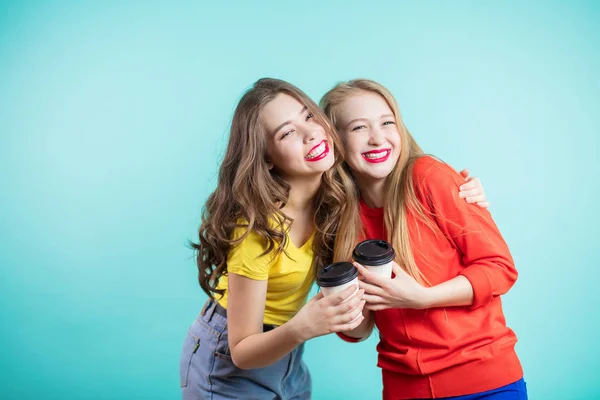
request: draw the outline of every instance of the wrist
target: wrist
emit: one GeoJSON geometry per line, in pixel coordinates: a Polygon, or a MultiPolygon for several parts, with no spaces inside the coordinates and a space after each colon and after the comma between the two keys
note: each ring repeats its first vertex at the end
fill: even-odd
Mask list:
{"type": "Polygon", "coordinates": [[[434,307],[436,302],[435,295],[435,291],[434,287],[422,287],[419,294],[418,299],[417,305],[419,309],[425,309],[434,307]]]}
{"type": "Polygon", "coordinates": [[[366,340],[371,334],[373,330],[374,325],[374,321],[373,312],[368,310],[363,310],[363,315],[364,319],[358,327],[351,331],[341,333],[351,338],[356,339],[360,341],[366,340]]]}
{"type": "Polygon", "coordinates": [[[298,345],[305,342],[310,339],[308,332],[309,330],[301,324],[296,315],[281,327],[286,330],[286,335],[290,335],[288,337],[292,338],[292,340],[298,344],[298,345]]]}

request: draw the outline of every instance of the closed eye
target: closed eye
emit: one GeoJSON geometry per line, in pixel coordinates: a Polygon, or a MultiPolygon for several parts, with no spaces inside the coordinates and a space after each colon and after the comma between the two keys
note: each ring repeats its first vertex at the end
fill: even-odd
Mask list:
{"type": "Polygon", "coordinates": [[[294,132],[296,131],[294,130],[290,130],[282,134],[280,138],[278,139],[281,140],[282,140],[294,132]]]}
{"type": "Polygon", "coordinates": [[[366,125],[360,125],[358,126],[357,126],[353,128],[352,127],[352,131],[356,131],[361,129],[366,128],[366,125]]]}
{"type": "Polygon", "coordinates": [[[386,125],[395,125],[395,122],[393,121],[386,121],[382,124],[385,126],[386,125]]]}

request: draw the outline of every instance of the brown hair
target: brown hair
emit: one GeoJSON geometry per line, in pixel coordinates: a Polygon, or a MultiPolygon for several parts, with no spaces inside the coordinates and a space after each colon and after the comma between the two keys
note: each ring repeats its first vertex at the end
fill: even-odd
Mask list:
{"type": "Polygon", "coordinates": [[[236,107],[232,120],[228,145],[219,171],[217,188],[209,197],[204,207],[198,236],[200,242],[191,244],[197,253],[196,259],[200,287],[212,298],[215,293],[223,295],[223,290],[216,289],[220,277],[227,273],[227,255],[231,248],[243,241],[250,231],[256,232],[264,239],[265,249],[263,257],[275,250],[275,255],[285,251],[287,240],[286,232],[292,220],[281,211],[288,199],[290,187],[277,173],[276,167],[269,171],[266,160],[266,131],[259,117],[261,109],[281,93],[289,95],[305,105],[314,116],[316,122],[320,124],[330,136],[336,161],[333,168],[323,174],[321,185],[313,201],[315,234],[313,242],[314,257],[313,266],[329,263],[333,252],[333,241],[345,202],[344,190],[338,179],[342,148],[340,140],[335,130],[319,107],[301,90],[283,80],[264,78],[257,81],[243,96],[236,107]],[[232,240],[233,230],[239,227],[245,228],[245,233],[236,240],[232,240]]]}

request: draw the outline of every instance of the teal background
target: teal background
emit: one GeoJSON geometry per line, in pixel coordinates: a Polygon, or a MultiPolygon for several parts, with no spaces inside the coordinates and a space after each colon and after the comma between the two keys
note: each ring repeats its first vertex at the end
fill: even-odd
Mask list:
{"type": "MultiPolygon", "coordinates": [[[[261,76],[289,79],[316,100],[337,81],[364,76],[384,83],[398,98],[406,123],[424,149],[459,168],[467,167],[484,182],[494,216],[510,246],[521,274],[518,283],[503,300],[508,323],[519,335],[518,352],[524,366],[531,399],[591,399],[600,397],[598,323],[600,260],[597,251],[600,100],[600,3],[593,1],[326,2],[241,2],[0,1],[0,350],[0,398],[9,399],[178,399],[178,357],[188,327],[206,300],[196,282],[196,269],[186,242],[195,238],[203,203],[213,188],[233,109],[244,89],[261,76]]],[[[376,366],[375,338],[358,345],[349,345],[329,336],[308,342],[306,360],[313,375],[315,399],[377,399],[381,393],[380,372],[376,366]]]]}

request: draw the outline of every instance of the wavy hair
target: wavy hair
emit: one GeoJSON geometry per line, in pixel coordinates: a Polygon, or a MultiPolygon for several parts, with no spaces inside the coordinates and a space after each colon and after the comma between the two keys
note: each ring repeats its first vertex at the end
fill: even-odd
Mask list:
{"type": "Polygon", "coordinates": [[[211,297],[225,292],[216,288],[221,276],[227,274],[227,255],[231,248],[244,240],[250,231],[256,232],[264,241],[265,249],[263,256],[272,253],[277,255],[285,251],[287,243],[287,232],[293,220],[283,213],[282,209],[288,201],[290,186],[277,172],[275,168],[268,170],[266,132],[260,118],[260,113],[263,107],[281,93],[291,96],[306,106],[330,137],[334,151],[335,161],[334,166],[322,175],[321,185],[313,200],[315,235],[313,242],[314,259],[313,264],[315,274],[319,267],[332,261],[335,234],[341,217],[345,209],[345,191],[340,177],[342,154],[341,140],[322,110],[301,90],[285,81],[269,78],[259,79],[243,96],[236,107],[232,120],[228,145],[219,172],[216,190],[210,195],[203,209],[201,225],[198,234],[198,242],[191,245],[195,249],[199,283],[204,292],[211,297]],[[234,241],[233,230],[242,227],[245,233],[234,241]]]}

